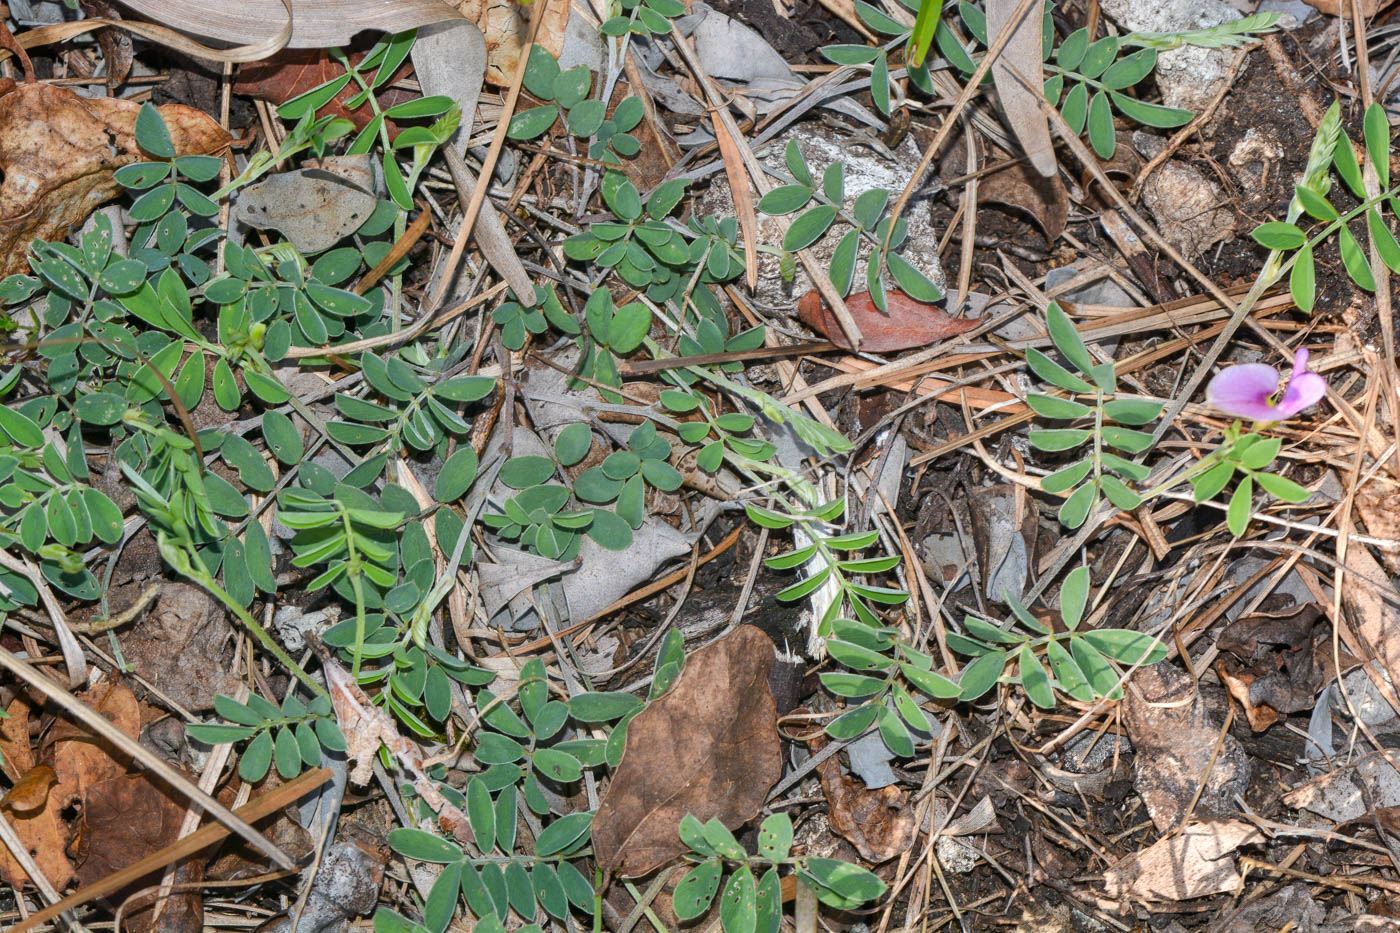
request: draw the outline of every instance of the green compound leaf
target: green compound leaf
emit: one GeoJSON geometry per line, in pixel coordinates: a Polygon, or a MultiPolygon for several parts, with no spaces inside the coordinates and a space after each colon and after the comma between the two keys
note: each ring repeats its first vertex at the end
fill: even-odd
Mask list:
{"type": "Polygon", "coordinates": [[[805,185],[793,184],[779,186],[772,189],[760,199],[757,205],[758,210],[770,215],[785,215],[801,210],[812,199],[813,191],[805,185]]]}
{"type": "Polygon", "coordinates": [[[979,699],[994,687],[1001,675],[1008,657],[1006,650],[997,649],[982,655],[965,667],[959,679],[960,691],[960,699],[968,701],[979,699]]]}
{"type": "Polygon", "coordinates": [[[134,124],[134,133],[137,144],[142,150],[159,159],[175,159],[176,151],[169,132],[163,119],[155,106],[148,102],[141,106],[134,124]]]}
{"type": "Polygon", "coordinates": [[[1090,100],[1087,125],[1090,143],[1095,153],[1104,160],[1112,159],[1116,151],[1116,138],[1109,100],[1105,92],[1099,90],[1090,100]]]}
{"type": "Polygon", "coordinates": [[[1023,645],[1019,651],[1017,657],[1020,680],[1028,698],[1037,706],[1043,709],[1053,708],[1055,702],[1054,693],[1050,683],[1049,674],[1041,664],[1028,645],[1023,645]]]}
{"type": "Polygon", "coordinates": [[[1194,119],[1194,113],[1190,110],[1175,108],[1147,102],[1112,91],[1110,97],[1114,107],[1130,119],[1143,125],[1159,128],[1172,128],[1184,125],[1194,119]]]}
{"type": "Polygon", "coordinates": [[[1213,498],[1223,490],[1228,484],[1236,469],[1235,465],[1229,462],[1224,462],[1213,467],[1196,477],[1192,478],[1194,502],[1201,503],[1213,498]]]}
{"type": "Polygon", "coordinates": [[[1123,629],[1101,629],[1083,633],[1082,639],[1105,656],[1126,665],[1152,664],[1163,659],[1166,655],[1166,645],[1158,639],[1140,632],[1123,629]]]}
{"type": "Polygon", "coordinates": [[[1090,579],[1088,568],[1081,565],[1068,573],[1061,587],[1061,615],[1066,627],[1072,631],[1078,627],[1087,603],[1090,579]]]}
{"type": "Polygon", "coordinates": [[[1374,291],[1376,285],[1373,273],[1364,251],[1354,236],[1345,225],[1339,228],[1339,249],[1344,267],[1355,284],[1366,291],[1374,291]]]}
{"type": "Polygon", "coordinates": [[[725,886],[721,898],[720,911],[721,923],[724,933],[755,933],[756,919],[756,881],[750,868],[746,863],[734,872],[725,886]]]}
{"type": "Polygon", "coordinates": [[[413,828],[401,828],[392,831],[389,835],[389,842],[392,849],[401,855],[416,860],[442,864],[446,864],[463,859],[464,853],[460,847],[432,833],[413,828]]]}

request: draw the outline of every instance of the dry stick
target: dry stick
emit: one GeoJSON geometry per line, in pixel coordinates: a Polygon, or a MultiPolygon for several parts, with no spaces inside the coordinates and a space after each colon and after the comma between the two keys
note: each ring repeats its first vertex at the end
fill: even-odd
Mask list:
{"type": "MultiPolygon", "coordinates": [[[[760,198],[770,190],[766,175],[728,110],[728,102],[703,67],[689,42],[672,23],[671,34],[673,42],[709,98],[713,116],[720,122],[735,144],[760,198]]],[[[861,332],[850,315],[843,297],[831,281],[827,272],[812,256],[809,249],[803,248],[797,254],[818,292],[832,310],[852,346],[859,348],[862,338],[861,332]]],[[[786,217],[774,217],[782,233],[786,235],[789,225],[786,217]]]]}
{"type": "Polygon", "coordinates": [[[431,211],[420,201],[420,214],[391,247],[389,251],[357,284],[354,289],[355,294],[364,295],[404,256],[410,251],[426,231],[431,220],[431,211]]]}
{"type": "Polygon", "coordinates": [[[108,740],[120,750],[146,767],[173,789],[195,801],[282,868],[293,869],[295,862],[250,825],[213,797],[206,793],[153,752],[144,747],[111,722],[85,705],[71,693],[53,682],[7,649],[0,648],[0,665],[71,713],[76,720],[93,732],[108,740]]]}
{"type": "MultiPolygon", "coordinates": [[[[465,247],[482,207],[496,163],[504,146],[509,126],[522,89],[524,75],[529,56],[522,53],[519,58],[515,75],[498,118],[498,122],[487,156],[482,162],[480,179],[464,212],[458,232],[443,271],[440,288],[427,307],[432,308],[441,307],[464,253],[465,247]]],[[[528,51],[533,45],[550,0],[536,0],[532,11],[528,29],[520,48],[528,51]]],[[[517,301],[527,306],[535,304],[533,290],[523,294],[517,294],[517,301]]]]}
{"type": "MultiPolygon", "coordinates": [[[[6,933],[25,933],[62,912],[113,892],[174,862],[214,844],[228,834],[228,827],[210,822],[192,834],[181,839],[94,884],[82,888],[10,929],[6,933]]],[[[294,780],[279,786],[230,814],[240,825],[247,825],[244,820],[257,821],[279,810],[330,780],[332,775],[329,769],[317,769],[306,772],[294,780]]]]}
{"type": "Polygon", "coordinates": [[[972,75],[960,91],[942,125],[929,144],[891,211],[889,231],[881,248],[888,249],[891,236],[911,197],[936,155],[958,124],[958,118],[973,96],[979,92],[982,79],[1008,43],[1016,29],[1031,9],[1039,6],[1038,0],[1022,0],[1010,16],[1003,30],[998,34],[972,75]]]}
{"type": "MultiPolygon", "coordinates": [[[[1396,384],[1394,322],[1389,270],[1380,257],[1375,237],[1368,222],[1369,257],[1376,284],[1375,293],[1378,315],[1381,321],[1384,355],[1384,368],[1393,388],[1396,384]]],[[[1357,53],[1357,79],[1363,107],[1368,109],[1374,101],[1369,74],[1369,57],[1364,19],[1358,1],[1352,0],[1351,6],[1354,39],[1357,53]]],[[[1363,186],[1368,199],[1378,198],[1380,191],[1380,179],[1367,151],[1367,156],[1363,161],[1363,186]]],[[[1387,408],[1391,410],[1392,427],[1396,433],[1396,440],[1400,445],[1400,423],[1394,416],[1395,398],[1393,393],[1387,396],[1387,408]]],[[[1341,144],[1351,145],[1349,140],[1342,140],[1341,144]]],[[[1400,452],[1396,463],[1400,466],[1400,452]]],[[[1380,211],[1378,206],[1370,209],[1380,211]]]]}

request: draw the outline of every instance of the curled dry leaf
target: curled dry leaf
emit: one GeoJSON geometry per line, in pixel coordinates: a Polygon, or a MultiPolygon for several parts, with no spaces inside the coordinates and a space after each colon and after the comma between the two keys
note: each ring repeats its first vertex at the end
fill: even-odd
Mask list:
{"type": "MultiPolygon", "coordinates": [[[[870,791],[861,781],[843,774],[837,760],[833,755],[817,767],[828,804],[830,828],[852,843],[864,859],[874,864],[879,864],[902,853],[912,845],[917,831],[916,808],[908,805],[907,794],[894,784],[870,791]]],[[[827,742],[819,738],[808,744],[815,755],[827,742]]]]}
{"type": "MultiPolygon", "coordinates": [[[[452,4],[462,16],[476,23],[483,33],[487,48],[486,82],[507,87],[512,84],[528,30],[532,6],[500,0],[455,0],[452,4]]],[[[554,2],[544,11],[535,42],[557,58],[563,49],[565,33],[569,17],[569,3],[554,2]]]]}
{"type": "Polygon", "coordinates": [[[1105,872],[1104,879],[1108,893],[1115,897],[1127,897],[1137,901],[1181,900],[1240,890],[1243,881],[1230,854],[1240,846],[1264,841],[1262,833],[1251,824],[1234,820],[1193,823],[1179,833],[1167,836],[1141,852],[1126,857],[1105,872]]]}
{"type": "MultiPolygon", "coordinates": [[[[270,57],[241,65],[233,89],[237,93],[261,99],[279,105],[324,83],[345,75],[345,68],[322,49],[286,49],[270,57]]],[[[352,110],[346,103],[361,92],[360,85],[352,80],[326,104],[317,111],[318,115],[342,117],[353,122],[357,129],[362,129],[376,114],[368,100],[352,110]]],[[[376,96],[382,110],[408,98],[407,93],[393,88],[393,83],[413,73],[412,65],[405,61],[396,71],[389,82],[376,96]]],[[[385,124],[391,138],[397,137],[398,127],[391,121],[386,119],[385,124]]],[[[364,50],[348,55],[351,62],[357,62],[365,56],[364,50]]]]}
{"type": "MultiPolygon", "coordinates": [[[[0,249],[0,278],[27,269],[25,255],[32,239],[63,240],[71,227],[85,219],[96,207],[120,193],[122,187],[114,180],[114,170],[140,158],[134,137],[134,123],[141,105],[125,99],[81,97],[68,89],[44,84],[24,84],[0,94],[0,249]]],[[[208,115],[183,105],[167,104],[158,108],[168,127],[178,154],[212,153],[227,145],[231,137],[208,115]]]]}
{"type": "MultiPolygon", "coordinates": [[[[144,773],[116,775],[87,787],[83,811],[85,851],[77,874],[82,885],[98,882],[157,852],[177,839],[186,808],[168,787],[144,773]]],[[[162,910],[160,926],[163,931],[199,930],[203,912],[198,886],[204,876],[204,858],[191,858],[180,861],[175,879],[182,883],[195,882],[195,888],[174,893],[162,910]]],[[[153,905],[149,896],[129,903],[122,928],[137,933],[152,930],[153,905]]],[[[158,881],[158,873],[133,881],[122,889],[100,899],[108,909],[114,909],[132,895],[158,881]]]]}
{"type": "MultiPolygon", "coordinates": [[[[954,317],[938,306],[919,301],[899,291],[887,291],[888,314],[880,312],[874,305],[868,292],[860,292],[846,298],[846,305],[862,335],[861,350],[874,353],[887,352],[920,347],[967,331],[981,324],[980,320],[954,317]]],[[[833,313],[816,290],[811,290],[799,302],[798,317],[805,324],[843,349],[852,350],[851,346],[833,313]]]]}
{"type": "MultiPolygon", "coordinates": [[[[440,0],[290,0],[293,16],[291,36],[287,48],[329,48],[347,45],[356,34],[365,30],[394,33],[453,18],[451,7],[440,0]]],[[[123,4],[155,22],[198,36],[233,43],[258,43],[274,38],[286,24],[288,0],[122,0],[123,4]]]]}
{"type": "Polygon", "coordinates": [[[1346,575],[1343,580],[1342,596],[1353,629],[1359,641],[1389,676],[1392,684],[1400,684],[1400,612],[1371,581],[1385,579],[1384,570],[1364,547],[1347,548],[1346,557],[1346,575]]]}
{"type": "Polygon", "coordinates": [[[630,722],[623,757],[591,825],[596,860],[607,874],[631,878],[648,873],[688,850],[678,837],[679,822],[690,813],[703,823],[714,817],[733,830],[757,814],[769,790],[781,775],[782,763],[775,704],[766,682],[775,659],[772,643],[760,629],[745,624],[723,639],[692,654],[670,692],[650,704],[630,722]]]}
{"type": "Polygon", "coordinates": [[[1253,730],[1260,733],[1288,714],[1312,709],[1326,671],[1328,676],[1335,672],[1330,662],[1329,626],[1318,624],[1323,616],[1316,605],[1306,604],[1280,615],[1259,614],[1243,618],[1226,626],[1216,645],[1222,653],[1217,659],[1215,668],[1227,690],[1240,703],[1253,730]]]}

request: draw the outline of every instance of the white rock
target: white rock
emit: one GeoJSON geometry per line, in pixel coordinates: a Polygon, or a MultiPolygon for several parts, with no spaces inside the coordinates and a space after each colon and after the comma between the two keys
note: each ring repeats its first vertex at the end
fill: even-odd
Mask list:
{"type": "MultiPolygon", "coordinates": [[[[1157,82],[1162,92],[1164,105],[1199,111],[1212,99],[1226,79],[1235,51],[1230,49],[1208,49],[1185,45],[1177,49],[1160,53],[1156,70],[1157,82]]],[[[1101,9],[1126,30],[1142,32],[1180,32],[1205,28],[1240,19],[1241,12],[1221,0],[1102,0],[1101,9]]]]}
{"type": "MultiPolygon", "coordinates": [[[[850,209],[857,196],[876,187],[889,190],[891,207],[919,163],[921,153],[912,138],[907,138],[895,151],[892,161],[851,137],[849,133],[817,123],[802,123],[771,141],[759,161],[785,179],[788,175],[783,156],[788,139],[795,140],[819,186],[826,166],[838,161],[844,164],[846,209],[850,209]]],[[[915,195],[904,213],[910,232],[900,254],[943,290],[947,284],[937,253],[939,237],[932,225],[928,201],[915,195]]],[[[813,286],[799,261],[793,283],[784,282],[779,272],[780,257],[764,252],[759,253],[759,281],[756,298],[767,308],[790,306],[813,286]]],[[[725,217],[734,215],[733,200],[726,179],[721,174],[701,198],[700,213],[725,217]]],[[[832,252],[850,226],[839,219],[810,249],[818,261],[828,267],[832,252]]],[[[783,238],[778,220],[758,213],[758,238],[760,243],[777,247],[783,238]]],[[[866,246],[862,246],[855,272],[853,291],[864,291],[866,246]]],[[[772,184],[782,183],[770,176],[772,184]]]]}

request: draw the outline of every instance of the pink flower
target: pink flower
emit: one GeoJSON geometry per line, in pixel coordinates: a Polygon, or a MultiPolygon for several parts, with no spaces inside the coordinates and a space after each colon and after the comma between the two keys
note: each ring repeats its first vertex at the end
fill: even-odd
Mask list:
{"type": "Polygon", "coordinates": [[[1326,383],[1321,375],[1306,370],[1309,351],[1300,347],[1296,353],[1293,368],[1279,398],[1280,373],[1274,367],[1260,363],[1229,366],[1213,377],[1206,390],[1208,403],[1230,415],[1258,422],[1272,422],[1287,419],[1317,403],[1326,394],[1326,383]]]}

